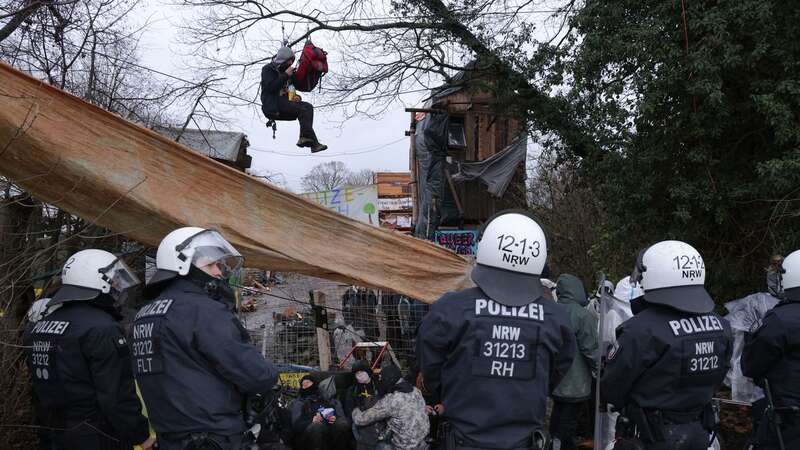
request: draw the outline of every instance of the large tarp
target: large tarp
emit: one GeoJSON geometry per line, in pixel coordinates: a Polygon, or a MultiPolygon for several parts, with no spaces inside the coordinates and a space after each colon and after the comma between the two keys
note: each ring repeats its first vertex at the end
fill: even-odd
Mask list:
{"type": "Polygon", "coordinates": [[[0,65],[0,173],[41,200],[147,245],[156,246],[170,230],[187,225],[216,228],[245,255],[247,267],[296,272],[362,285],[389,289],[430,303],[445,292],[469,286],[468,262],[456,254],[427,242],[395,232],[356,222],[196,153],[152,131],[145,129],[3,64],[0,65]]]}
{"type": "Polygon", "coordinates": [[[458,172],[452,177],[455,182],[462,182],[477,179],[481,180],[486,186],[489,193],[496,198],[502,197],[521,164],[525,161],[527,154],[527,136],[523,135],[514,140],[509,146],[485,160],[474,162],[463,162],[458,164],[458,172]]]}

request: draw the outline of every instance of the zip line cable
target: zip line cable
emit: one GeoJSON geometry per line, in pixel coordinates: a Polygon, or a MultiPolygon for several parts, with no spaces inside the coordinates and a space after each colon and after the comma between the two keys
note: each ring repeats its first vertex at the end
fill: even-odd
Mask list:
{"type": "Polygon", "coordinates": [[[307,157],[318,157],[329,158],[334,157],[358,155],[370,153],[386,149],[390,146],[401,142],[407,139],[405,136],[398,139],[387,143],[378,145],[379,146],[368,147],[368,149],[351,152],[335,153],[325,155],[309,154],[299,154],[279,152],[280,151],[267,150],[254,147],[248,147],[248,150],[251,150],[259,152],[275,154],[283,156],[289,156],[294,157],[298,156],[307,157]]]}

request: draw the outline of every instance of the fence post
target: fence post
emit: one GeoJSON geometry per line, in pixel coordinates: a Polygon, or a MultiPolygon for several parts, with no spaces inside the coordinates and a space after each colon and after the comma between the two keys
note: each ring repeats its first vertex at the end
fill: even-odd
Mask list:
{"type": "Polygon", "coordinates": [[[326,302],[325,293],[318,290],[312,291],[311,300],[313,310],[319,356],[320,368],[323,372],[329,370],[332,361],[330,337],[328,329],[327,313],[325,308],[326,302]]]}
{"type": "Polygon", "coordinates": [[[262,336],[261,351],[262,355],[266,358],[267,354],[266,355],[267,341],[268,328],[267,325],[266,320],[265,318],[264,328],[262,336]]]}

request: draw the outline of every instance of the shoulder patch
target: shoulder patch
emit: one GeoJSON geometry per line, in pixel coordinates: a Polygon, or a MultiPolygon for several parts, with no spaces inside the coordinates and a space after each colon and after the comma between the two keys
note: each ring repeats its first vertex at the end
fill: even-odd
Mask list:
{"type": "Polygon", "coordinates": [[[129,349],[127,341],[125,337],[120,335],[112,338],[114,342],[116,350],[119,356],[124,357],[129,355],[129,349]]]}

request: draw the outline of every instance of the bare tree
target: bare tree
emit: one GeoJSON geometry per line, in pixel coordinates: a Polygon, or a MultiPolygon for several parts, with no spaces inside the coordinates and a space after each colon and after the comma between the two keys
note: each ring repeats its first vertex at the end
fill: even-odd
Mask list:
{"type": "Polygon", "coordinates": [[[549,256],[548,264],[555,275],[566,268],[585,281],[593,280],[596,268],[609,268],[609,261],[601,259],[592,250],[596,248],[600,238],[598,234],[599,225],[604,221],[604,213],[590,180],[581,177],[578,166],[572,162],[560,161],[552,151],[544,151],[529,164],[527,182],[527,199],[528,207],[537,219],[548,231],[548,238],[550,245],[559,250],[549,256]]]}
{"type": "Polygon", "coordinates": [[[343,162],[337,161],[331,161],[314,166],[301,180],[301,185],[305,192],[320,192],[332,190],[346,184],[348,178],[351,174],[350,171],[343,162]]]}
{"type": "Polygon", "coordinates": [[[8,20],[0,29],[0,43],[7,38],[25,23],[29,21],[31,17],[41,9],[45,10],[45,14],[51,15],[56,21],[63,22],[64,19],[60,11],[60,7],[76,3],[78,0],[65,0],[61,1],[47,0],[23,0],[22,2],[14,1],[8,3],[4,5],[0,5],[0,20],[8,20]]]}
{"type": "Polygon", "coordinates": [[[576,8],[576,0],[531,1],[527,0],[458,0],[447,2],[436,0],[317,2],[254,2],[239,0],[182,0],[182,4],[194,7],[200,12],[200,19],[187,25],[185,36],[201,66],[237,70],[238,88],[252,98],[258,81],[258,69],[268,61],[283,41],[296,46],[310,37],[341,52],[330,56],[332,71],[324,80],[324,102],[317,107],[343,107],[348,118],[356,114],[378,115],[405,93],[422,93],[444,82],[485,79],[484,88],[495,93],[497,100],[495,106],[526,121],[533,131],[557,136],[560,142],[584,153],[596,144],[570,115],[574,106],[551,90],[543,80],[552,54],[571,32],[567,20],[576,8]],[[537,33],[537,28],[547,19],[553,30],[547,33],[537,33]]]}
{"type": "MultiPolygon", "coordinates": [[[[79,2],[65,0],[35,2],[31,3],[30,14],[16,32],[0,42],[0,58],[14,66],[105,109],[149,127],[160,124],[178,122],[168,114],[173,110],[191,106],[195,98],[217,80],[207,76],[196,82],[188,82],[156,76],[138,61],[138,41],[148,24],[132,29],[129,21],[139,10],[139,0],[90,0],[79,2]],[[47,8],[32,8],[37,3],[44,3],[47,8]]],[[[214,119],[203,104],[199,104],[191,116],[214,119]]],[[[13,8],[7,4],[6,10],[13,8]]]]}
{"type": "MultiPolygon", "coordinates": [[[[0,58],[13,66],[100,107],[147,126],[171,122],[170,111],[181,106],[185,96],[193,99],[192,92],[201,92],[208,83],[190,83],[157,79],[138,62],[137,48],[142,29],[132,27],[129,20],[137,11],[138,0],[41,1],[42,5],[34,7],[35,1],[18,4],[7,3],[0,7],[0,19],[19,20],[22,13],[26,17],[11,31],[8,21],[3,29],[10,31],[0,42],[0,58]]],[[[0,416],[5,444],[10,448],[33,448],[30,413],[27,375],[19,340],[24,314],[34,297],[34,287],[45,287],[54,278],[68,255],[83,248],[101,248],[136,259],[143,258],[144,247],[81,218],[35,199],[10,181],[0,177],[0,342],[0,371],[14,375],[0,382],[0,397],[10,400],[0,407],[0,416]]],[[[202,103],[198,101],[195,116],[205,114],[202,103]]]]}
{"type": "Polygon", "coordinates": [[[368,185],[375,184],[375,172],[370,169],[363,169],[356,172],[352,172],[347,176],[346,180],[346,184],[350,186],[364,186],[368,185]]]}

